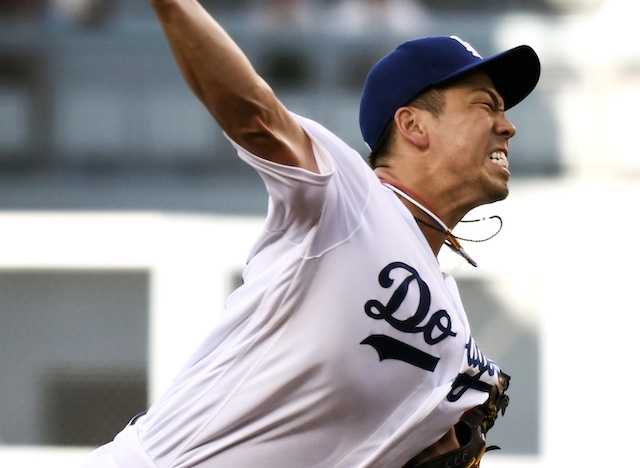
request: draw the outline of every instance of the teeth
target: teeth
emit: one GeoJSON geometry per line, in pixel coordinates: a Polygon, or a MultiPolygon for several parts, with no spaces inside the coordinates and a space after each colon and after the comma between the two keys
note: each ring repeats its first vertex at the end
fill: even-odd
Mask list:
{"type": "Polygon", "coordinates": [[[495,163],[503,167],[508,168],[509,164],[508,165],[508,160],[506,154],[502,151],[495,151],[490,154],[489,158],[495,163]]]}

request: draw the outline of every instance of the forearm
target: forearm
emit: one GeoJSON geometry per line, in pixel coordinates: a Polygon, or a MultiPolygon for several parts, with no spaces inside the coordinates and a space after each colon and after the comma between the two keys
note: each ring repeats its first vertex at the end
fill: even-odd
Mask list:
{"type": "MultiPolygon", "coordinates": [[[[225,110],[227,105],[235,98],[242,101],[247,100],[263,84],[244,54],[224,30],[196,0],[151,0],[177,62],[188,84],[196,95],[223,125],[226,119],[225,114],[234,114],[225,110]]],[[[236,103],[234,108],[240,104],[236,103]]]]}
{"type": "Polygon", "coordinates": [[[306,135],[290,116],[269,87],[257,73],[245,55],[228,34],[196,0],[151,0],[179,66],[189,86],[229,136],[248,150],[268,159],[287,164],[296,165],[313,169],[313,160],[306,135]]]}

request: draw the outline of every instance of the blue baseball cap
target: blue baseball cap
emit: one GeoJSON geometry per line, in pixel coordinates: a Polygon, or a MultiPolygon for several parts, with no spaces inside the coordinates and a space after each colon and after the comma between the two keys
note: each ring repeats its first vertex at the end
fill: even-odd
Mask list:
{"type": "Polygon", "coordinates": [[[360,127],[364,139],[371,149],[375,149],[386,126],[392,120],[396,110],[407,104],[422,91],[435,86],[442,85],[465,74],[473,72],[484,72],[491,78],[497,90],[504,100],[506,109],[513,107],[525,98],[535,88],[540,76],[540,63],[537,55],[531,47],[522,45],[484,59],[467,43],[455,36],[436,36],[417,39],[403,43],[377,63],[371,70],[367,76],[360,104],[360,127]]]}

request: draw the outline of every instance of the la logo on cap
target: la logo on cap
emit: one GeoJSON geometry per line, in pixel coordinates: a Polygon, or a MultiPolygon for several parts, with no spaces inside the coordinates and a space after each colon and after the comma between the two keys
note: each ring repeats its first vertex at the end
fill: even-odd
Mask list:
{"type": "Polygon", "coordinates": [[[481,59],[482,59],[482,56],[467,42],[463,40],[456,36],[450,36],[450,38],[455,40],[462,44],[471,54],[481,59]]]}

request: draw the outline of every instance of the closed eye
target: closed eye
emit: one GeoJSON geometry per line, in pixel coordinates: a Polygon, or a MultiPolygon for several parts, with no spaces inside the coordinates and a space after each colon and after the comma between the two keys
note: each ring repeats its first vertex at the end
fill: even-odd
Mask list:
{"type": "Polygon", "coordinates": [[[479,104],[487,107],[493,112],[504,112],[504,104],[501,98],[493,89],[487,88],[480,88],[476,91],[483,93],[484,97],[478,100],[479,104]]]}
{"type": "Polygon", "coordinates": [[[480,102],[479,104],[487,107],[492,110],[494,110],[494,103],[492,102],[488,102],[488,101],[486,102],[480,102]]]}

